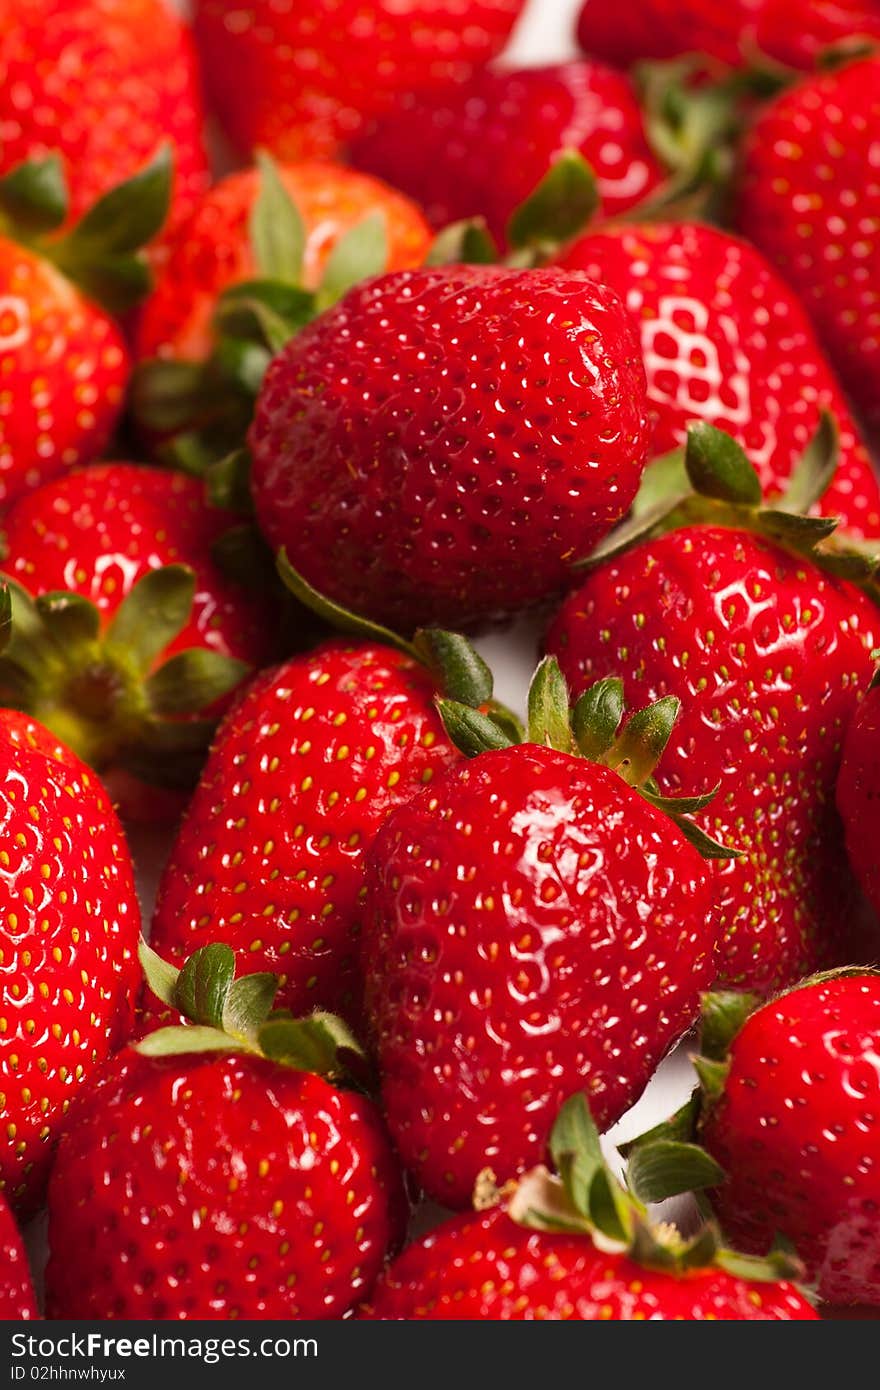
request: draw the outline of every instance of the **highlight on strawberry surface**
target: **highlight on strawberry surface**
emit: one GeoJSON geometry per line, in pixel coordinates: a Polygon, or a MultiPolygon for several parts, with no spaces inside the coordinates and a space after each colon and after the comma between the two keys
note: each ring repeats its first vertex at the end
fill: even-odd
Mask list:
{"type": "MultiPolygon", "coordinates": [[[[378,1323],[449,1321],[834,1320],[880,1318],[880,882],[876,852],[880,766],[880,122],[879,0],[312,0],[0,0],[0,1332],[29,1320],[87,1325],[188,1323],[197,1341],[217,1321],[316,1328],[322,1356],[347,1354],[378,1323]]],[[[153,1341],[142,1373],[167,1371],[153,1341]]]]}

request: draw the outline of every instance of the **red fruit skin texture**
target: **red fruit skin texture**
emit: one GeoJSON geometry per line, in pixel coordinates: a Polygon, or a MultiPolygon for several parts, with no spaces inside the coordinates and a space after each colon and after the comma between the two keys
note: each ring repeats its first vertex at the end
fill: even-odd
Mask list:
{"type": "MultiPolygon", "coordinates": [[[[255,169],[232,172],[207,192],[169,245],[168,259],[154,290],[139,315],[136,343],[137,358],[158,356],[200,361],[209,354],[214,344],[212,320],[219,295],[232,284],[256,277],[257,271],[250,242],[248,220],[259,189],[259,177],[255,169]]],[[[280,166],[280,175],[307,228],[303,273],[305,287],[316,288],[331,251],[343,235],[375,212],[384,216],[389,242],[388,271],[422,265],[432,242],[431,232],[418,208],[402,194],[366,174],[337,165],[310,163],[280,166]]]]}
{"type": "Polygon", "coordinates": [[[29,1216],[43,1197],[56,1136],[70,1102],[107,1056],[122,1045],[131,1027],[139,973],[137,949],[140,922],[131,861],[120,824],[98,779],[68,750],[59,748],[54,736],[26,716],[4,710],[0,716],[0,754],[3,764],[0,792],[0,922],[0,1189],[21,1217],[29,1216]]]}
{"type": "Polygon", "coordinates": [[[226,942],[243,958],[247,971],[271,970],[283,977],[279,1003],[301,1014],[315,1007],[341,1008],[355,1017],[359,1010],[360,982],[356,964],[364,854],[386,816],[458,758],[433,705],[434,686],[424,670],[389,647],[334,641],[265,673],[254,682],[224,722],[175,843],[160,885],[151,941],[158,953],[179,960],[212,941],[226,942]]]}
{"type": "Polygon", "coordinates": [[[877,856],[878,802],[880,795],[880,690],[873,686],[856,711],[847,731],[836,792],[837,806],[844,824],[849,861],[864,892],[875,911],[880,915],[880,867],[877,856]]]}
{"type": "Polygon", "coordinates": [[[736,204],[739,228],[774,262],[803,300],[848,391],[872,428],[880,424],[880,289],[880,175],[877,168],[875,132],[880,121],[880,58],[874,57],[804,81],[773,101],[756,121],[744,146],[741,180],[736,204]]]}
{"type": "Polygon", "coordinates": [[[601,1130],[615,1122],[638,1097],[659,1061],[694,1020],[700,992],[714,980],[716,935],[709,874],[704,862],[676,828],[610,770],[550,749],[523,745],[466,761],[391,817],[369,852],[363,952],[367,1012],[378,1059],[389,1127],[402,1159],[431,1197],[449,1207],[468,1207],[477,1175],[488,1165],[503,1182],[540,1160],[561,1102],[583,1088],[601,1130]]]}
{"type": "Polygon", "coordinates": [[[12,1214],[4,1199],[0,1195],[0,1321],[19,1321],[37,1319],[38,1313],[23,1242],[12,1214]]]}
{"type": "Polygon", "coordinates": [[[192,36],[162,0],[0,0],[0,173],[6,173],[25,159],[61,152],[70,189],[72,215],[78,217],[114,185],[138,172],[166,141],[172,144],[175,167],[171,225],[187,213],[209,183],[208,168],[202,141],[203,116],[192,36]]]}
{"type": "Polygon", "coordinates": [[[110,317],[87,299],[42,258],[0,235],[0,493],[0,506],[4,507],[29,490],[59,474],[99,456],[107,444],[119,418],[130,367],[127,349],[119,330],[110,317]]]}
{"type": "Polygon", "coordinates": [[[681,1278],[647,1269],[621,1254],[602,1254],[587,1236],[540,1233],[515,1224],[502,1208],[482,1214],[457,1217],[434,1230],[393,1262],[377,1283],[369,1308],[359,1316],[374,1320],[817,1320],[818,1315],[794,1285],[749,1282],[713,1268],[698,1270],[681,1278]]]}
{"type": "Polygon", "coordinates": [[[400,93],[443,87],[468,75],[501,51],[525,0],[379,0],[367,7],[358,0],[315,0],[281,6],[270,0],[196,0],[195,30],[209,96],[227,134],[243,155],[262,145],[282,159],[334,158],[369,118],[391,107],[400,93]]]}
{"type": "Polygon", "coordinates": [[[253,458],[252,487],[259,524],[273,547],[285,547],[292,563],[320,592],[401,632],[429,623],[466,626],[509,615],[563,590],[571,580],[571,560],[587,553],[626,511],[635,495],[645,456],[644,371],[633,325],[615,295],[576,272],[457,268],[401,272],[362,285],[304,330],[273,360],[262,388],[249,438],[253,458]]]}
{"type": "Polygon", "coordinates": [[[47,1317],[78,1319],[190,1320],[338,1318],[369,1293],[387,1252],[402,1238],[407,1213],[400,1176],[377,1110],[367,1098],[335,1089],[320,1077],[287,1069],[259,1057],[192,1055],[147,1060],[128,1050],[120,1055],[76,1108],[60,1145],[49,1192],[50,1258],[46,1276],[47,1317]]]}
{"type": "Polygon", "coordinates": [[[743,852],[743,859],[715,864],[715,892],[722,930],[720,984],[768,994],[811,971],[840,963],[869,948],[860,938],[858,890],[848,870],[834,794],[845,731],[873,671],[870,653],[879,638],[876,609],[863,594],[750,533],[706,526],[685,528],[644,544],[595,571],[565,603],[547,635],[547,650],[555,654],[575,695],[600,676],[624,676],[633,705],[675,694],[684,704],[657,774],[662,790],[679,795],[721,788],[700,821],[715,838],[743,852]]]}
{"type": "Polygon", "coordinates": [[[641,112],[629,79],[602,64],[578,61],[549,67],[509,71],[482,71],[462,86],[423,96],[411,96],[354,142],[351,155],[357,166],[381,176],[422,204],[433,226],[440,228],[459,220],[483,215],[496,238],[503,244],[510,215],[529,196],[563,150],[578,149],[596,173],[603,215],[615,216],[638,204],[664,179],[663,169],[647,143],[641,112]]]}
{"type": "Polygon", "coordinates": [[[832,412],[840,428],[840,454],[834,481],[816,509],[818,514],[839,515],[844,528],[863,537],[880,533],[880,490],[867,452],[841,388],[800,302],[761,254],[740,239],[695,223],[652,223],[589,233],[567,250],[561,263],[615,289],[639,323],[648,383],[649,418],[653,427],[652,453],[660,456],[685,443],[688,424],[698,418],[726,431],[740,443],[759,472],[765,495],[780,493],[817,428],[822,409],[832,412]]]}
{"type": "Polygon", "coordinates": [[[702,1142],[727,1171],[727,1181],[713,1193],[713,1203],[727,1234],[740,1249],[756,1250],[777,1232],[792,1240],[823,1300],[839,1304],[880,1305],[880,1235],[876,1217],[880,1195],[880,984],[877,975],[854,975],[805,985],[771,1002],[750,1017],[730,1047],[730,1070],[720,1099],[710,1107],[702,1129],[702,1142]]]}

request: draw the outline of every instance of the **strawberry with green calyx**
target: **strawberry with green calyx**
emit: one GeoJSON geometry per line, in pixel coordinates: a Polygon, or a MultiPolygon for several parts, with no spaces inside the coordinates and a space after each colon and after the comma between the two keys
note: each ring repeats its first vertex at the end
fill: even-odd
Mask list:
{"type": "Polygon", "coordinates": [[[666,794],[688,793],[696,774],[722,789],[700,822],[715,837],[744,851],[743,859],[715,866],[715,893],[723,929],[720,981],[732,987],[770,993],[809,972],[874,949],[860,939],[859,894],[846,866],[842,830],[833,802],[844,732],[870,678],[880,622],[870,595],[875,591],[877,560],[870,547],[835,534],[835,520],[801,516],[827,488],[834,459],[834,431],[827,419],[780,502],[763,506],[758,478],[735,441],[704,423],[690,429],[685,458],[686,485],[653,475],[645,485],[635,516],[595,552],[585,583],[566,600],[546,639],[575,692],[610,670],[624,671],[652,700],[676,694],[685,706],[657,781],[666,794]]]}
{"type": "Polygon", "coordinates": [[[732,854],[699,832],[688,817],[709,795],[677,803],[656,794],[653,772],[678,714],[678,700],[664,700],[624,722],[622,684],[615,679],[599,682],[571,710],[556,662],[546,661],[532,683],[525,743],[480,711],[446,699],[437,702],[449,734],[467,758],[389,817],[369,852],[362,955],[367,1015],[375,1045],[390,1129],[404,1161],[430,1196],[447,1205],[466,1207],[477,1174],[488,1164],[504,1175],[518,1174],[541,1157],[556,1109],[573,1086],[585,1085],[600,1123],[611,1124],[636,1100],[656,1066],[695,1018],[700,991],[716,976],[716,927],[711,907],[711,877],[703,855],[732,854]]]}
{"type": "Polygon", "coordinates": [[[880,1244],[875,1217],[880,1195],[880,1130],[875,1101],[880,1085],[880,973],[865,968],[848,967],[809,978],[765,1003],[752,995],[709,995],[704,999],[702,1045],[695,1063],[701,1085],[688,1105],[666,1125],[657,1127],[630,1146],[631,1162],[664,1168],[670,1195],[684,1189],[673,1163],[665,1164],[664,1153],[678,1137],[697,1138],[720,1172],[706,1187],[725,1232],[746,1250],[757,1250],[776,1233],[794,1243],[823,1301],[840,1304],[880,1304],[880,1244]]]}
{"type": "MultiPolygon", "coordinates": [[[[603,1159],[599,1135],[583,1093],[563,1104],[548,1141],[555,1172],[541,1166],[498,1192],[477,1192],[478,1213],[449,1221],[409,1248],[384,1272],[362,1317],[378,1320],[814,1320],[817,1316],[804,1296],[789,1281],[800,1276],[799,1262],[779,1249],[764,1259],[744,1257],[722,1247],[715,1226],[707,1224],[688,1240],[669,1225],[652,1225],[645,1204],[657,1199],[659,1189],[647,1171],[630,1168],[626,1186],[619,1182],[603,1159]]],[[[701,1151],[680,1146],[680,1164],[697,1188],[718,1179],[716,1165],[701,1151]]]]}
{"type": "Polygon", "coordinates": [[[165,148],[140,174],[106,194],[69,229],[62,230],[67,218],[67,195],[59,157],[28,161],[0,179],[0,282],[4,290],[0,314],[0,374],[4,394],[0,405],[0,504],[5,505],[41,482],[99,455],[109,441],[122,409],[129,368],[128,349],[112,316],[133,305],[147,290],[152,280],[142,248],[161,227],[167,211],[172,175],[170,153],[165,148]]]}
{"type": "Polygon", "coordinates": [[[399,1169],[376,1107],[358,1088],[364,1074],[364,1055],[340,1021],[324,1014],[297,1021],[288,1012],[272,1010],[278,981],[265,974],[236,977],[233,952],[218,943],[196,953],[179,972],[142,944],[141,957],[151,990],[192,1022],[152,1033],[113,1060],[72,1114],[59,1148],[49,1193],[50,1259],[47,1271],[47,1312],[55,1318],[246,1319],[339,1318],[369,1293],[388,1252],[399,1244],[405,1227],[406,1205],[399,1169]]]}

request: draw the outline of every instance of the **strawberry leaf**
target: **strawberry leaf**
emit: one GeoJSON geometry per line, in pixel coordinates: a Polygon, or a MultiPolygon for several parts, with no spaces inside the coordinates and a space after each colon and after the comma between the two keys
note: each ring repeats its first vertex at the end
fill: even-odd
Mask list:
{"type": "Polygon", "coordinates": [[[551,252],[575,238],[585,229],[600,206],[600,197],[594,172],[578,151],[568,150],[559,157],[526,201],[514,212],[508,227],[508,242],[517,251],[536,250],[544,254],[551,252]]]}
{"type": "Polygon", "coordinates": [[[572,725],[575,739],[582,756],[600,763],[612,747],[624,712],[624,683],[618,678],[610,677],[596,683],[580,696],[575,705],[572,714],[572,725]]]}
{"type": "Polygon", "coordinates": [[[607,756],[607,764],[616,770],[631,786],[640,787],[650,778],[667,745],[681,708],[681,702],[677,697],[668,696],[631,716],[607,756]]]}
{"type": "Polygon", "coordinates": [[[26,160],[0,179],[0,221],[8,224],[12,232],[28,238],[52,231],[63,224],[68,212],[68,196],[62,161],[59,155],[53,154],[47,157],[26,160]]]}
{"type": "Polygon", "coordinates": [[[103,255],[129,253],[140,249],[160,231],[165,221],[170,203],[173,172],[172,147],[166,143],[142,170],[101,197],[76,225],[66,240],[67,248],[77,248],[81,254],[95,252],[103,255]]]}
{"type": "Polygon", "coordinates": [[[146,674],[169,643],[181,632],[189,618],[195,595],[196,580],[193,571],[184,565],[162,566],[142,577],[133,587],[118,608],[107,630],[106,646],[124,651],[126,660],[135,664],[138,670],[146,674]]]}
{"type": "Polygon", "coordinates": [[[428,267],[466,264],[479,265],[494,265],[499,261],[499,250],[483,219],[471,219],[450,224],[437,235],[428,253],[425,263],[428,267]]]}
{"type": "Polygon", "coordinates": [[[760,1005],[760,996],[746,992],[717,990],[703,994],[701,1002],[701,1028],[700,1041],[701,1053],[704,1058],[723,1063],[727,1057],[731,1044],[749,1017],[760,1005]]]}
{"type": "Polygon", "coordinates": [[[173,1026],[156,1030],[133,1045],[134,1050],[143,1056],[152,1057],[172,1056],[210,1052],[225,1053],[237,1053],[246,1049],[222,1030],[206,1026],[173,1026]]]}
{"type": "Polygon", "coordinates": [[[418,660],[418,656],[413,645],[389,629],[351,612],[318,592],[308,582],[292,565],[285,551],[282,547],[277,556],[277,566],[280,577],[286,588],[306,607],[336,630],[351,633],[366,640],[382,642],[418,660]]]}
{"type": "Polygon", "coordinates": [[[759,477],[741,446],[726,433],[700,420],[688,426],[685,454],[685,467],[692,486],[699,495],[739,505],[758,507],[763,499],[759,477]]]}
{"type": "Polygon", "coordinates": [[[650,1145],[640,1146],[630,1154],[627,1171],[627,1181],[630,1189],[642,1203],[657,1203],[683,1193],[717,1186],[725,1179],[725,1172],[713,1158],[697,1145],[666,1140],[660,1140],[650,1145]]]}
{"type": "Polygon", "coordinates": [[[572,734],[569,715],[569,694],[567,684],[555,657],[547,656],[539,665],[532,680],[528,695],[528,711],[527,732],[529,742],[567,752],[572,751],[572,734]]]}
{"type": "Polygon", "coordinates": [[[221,943],[213,943],[195,951],[180,970],[175,992],[175,1003],[183,1014],[194,1023],[222,1029],[225,1010],[235,974],[235,956],[230,947],[221,943]]]}
{"type": "Polygon", "coordinates": [[[246,663],[219,652],[202,648],[190,648],[172,655],[143,685],[151,709],[159,715],[179,715],[192,714],[208,708],[239,685],[251,672],[252,668],[246,663]]]}
{"type": "Polygon", "coordinates": [[[419,660],[435,678],[439,692],[448,698],[476,709],[488,703],[493,696],[493,677],[490,668],[469,641],[462,635],[435,628],[419,629],[413,640],[413,649],[419,660]]]}
{"type": "Polygon", "coordinates": [[[57,591],[37,596],[36,607],[46,629],[61,647],[78,645],[93,642],[98,638],[100,627],[100,614],[95,604],[81,595],[72,591],[57,591]]]}
{"type": "Polygon", "coordinates": [[[780,509],[787,512],[805,514],[818,503],[832,482],[838,465],[840,449],[839,427],[835,418],[828,411],[822,410],[819,425],[792,473],[779,504],[780,509]]]}
{"type": "Polygon", "coordinates": [[[507,748],[513,743],[506,730],[492,718],[455,701],[438,698],[436,705],[447,733],[453,743],[466,757],[473,758],[485,752],[507,748]]]}
{"type": "Polygon", "coordinates": [[[179,969],[163,959],[142,938],[139,943],[138,956],[149,988],[158,999],[169,1006],[175,1006],[177,983],[180,973],[179,969]]]}
{"type": "Polygon", "coordinates": [[[268,152],[261,150],[256,153],[256,162],[259,173],[259,190],[249,217],[249,234],[255,262],[261,277],[294,285],[301,284],[307,239],[305,224],[280,175],[278,167],[268,152]]]}
{"type": "Polygon", "coordinates": [[[365,218],[337,241],[328,258],[316,297],[317,310],[322,312],[342,298],[349,290],[362,281],[380,275],[387,267],[389,259],[389,244],[387,224],[384,214],[377,212],[365,218]]]}
{"type": "Polygon", "coordinates": [[[254,1044],[261,1027],[267,1020],[279,987],[279,980],[274,974],[261,972],[235,979],[228,992],[223,1013],[223,1027],[226,1032],[254,1044]]]}

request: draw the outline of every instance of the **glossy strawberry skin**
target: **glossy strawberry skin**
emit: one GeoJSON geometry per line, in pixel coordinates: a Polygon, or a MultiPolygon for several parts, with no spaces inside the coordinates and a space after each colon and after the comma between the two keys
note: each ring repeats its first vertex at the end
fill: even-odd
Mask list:
{"type": "Polygon", "coordinates": [[[707,866],[671,822],[607,769],[550,749],[524,744],[463,763],[391,817],[369,852],[363,950],[367,1011],[378,1057],[389,1127],[402,1158],[430,1196],[448,1206],[467,1207],[478,1175],[488,1165],[502,1182],[542,1159],[552,1121],[565,1098],[583,1087],[599,1127],[608,1127],[636,1100],[655,1067],[696,1016],[699,993],[714,979],[716,936],[707,866]]]}
{"type": "Polygon", "coordinates": [[[151,941],[160,954],[180,960],[210,941],[225,941],[243,958],[248,972],[270,969],[284,979],[278,1002],[300,1014],[320,1005],[358,1013],[360,986],[355,960],[365,851],[388,814],[457,758],[433,706],[434,687],[424,671],[392,649],[377,645],[352,646],[338,640],[261,675],[223,723],[161,881],[151,941]]]}
{"type": "Polygon", "coordinates": [[[409,98],[353,144],[352,156],[357,166],[381,176],[422,203],[433,226],[441,228],[457,220],[483,215],[496,238],[503,243],[510,214],[529,196],[564,149],[579,149],[596,174],[603,214],[614,217],[639,203],[663,180],[663,170],[648,145],[637,100],[628,78],[598,63],[574,62],[551,67],[499,72],[484,70],[462,86],[431,95],[409,98]]]}
{"type": "Polygon", "coordinates": [[[0,235],[0,382],[0,505],[6,506],[26,491],[79,464],[88,463],[104,450],[121,413],[130,364],[126,346],[114,321],[41,258],[0,235]]]}
{"type": "Polygon", "coordinates": [[[833,804],[844,733],[873,671],[870,656],[880,631],[876,609],[860,591],[823,575],[814,566],[749,533],[706,526],[687,528],[645,543],[595,571],[564,605],[549,632],[546,648],[556,655],[575,694],[600,676],[623,675],[635,701],[678,695],[684,705],[657,776],[664,791],[692,793],[720,783],[720,791],[701,821],[711,834],[745,855],[717,866],[715,886],[723,933],[720,980],[731,986],[769,993],[816,969],[848,959],[855,948],[850,930],[857,916],[857,892],[846,865],[841,826],[833,804]]]}
{"type": "Polygon", "coordinates": [[[817,1315],[793,1284],[749,1283],[717,1269],[698,1270],[680,1279],[646,1269],[624,1255],[599,1252],[587,1236],[551,1235],[528,1230],[514,1223],[503,1209],[496,1208],[482,1215],[458,1217],[442,1225],[402,1254],[380,1278],[365,1316],[376,1320],[817,1320],[817,1315]]]}
{"type": "Polygon", "coordinates": [[[750,1017],[730,1046],[730,1069],[721,1098],[710,1106],[700,1139],[727,1172],[727,1181],[713,1193],[713,1201],[729,1237],[743,1249],[756,1250],[777,1232],[793,1241],[824,1301],[843,1304],[880,1304],[880,1238],[876,1217],[880,1194],[880,983],[876,975],[856,975],[805,984],[771,1002],[750,1017]]]}
{"type": "Polygon", "coordinates": [[[249,437],[253,460],[252,484],[258,521],[273,547],[286,547],[290,560],[314,587],[356,611],[405,632],[425,623],[457,628],[513,613],[566,588],[574,557],[587,553],[628,508],[637,487],[645,454],[644,374],[634,328],[615,295],[576,272],[456,268],[398,273],[361,286],[302,332],[276,357],[267,374],[249,437]]]}
{"type": "Polygon", "coordinates": [[[847,731],[836,792],[837,804],[845,829],[847,855],[862,888],[875,911],[880,915],[880,870],[876,853],[878,820],[877,801],[880,790],[880,691],[874,686],[857,709],[847,731]]]}
{"type": "Polygon", "coordinates": [[[271,0],[197,0],[194,23],[208,89],[224,128],[242,154],[262,145],[283,159],[333,158],[369,117],[387,109],[401,92],[442,87],[487,62],[502,48],[525,0],[476,0],[463,6],[454,0],[382,0],[366,8],[357,0],[316,0],[310,5],[279,6],[271,0]]]}
{"type": "Polygon", "coordinates": [[[51,1318],[122,1319],[338,1318],[368,1293],[389,1249],[402,1237],[406,1214],[399,1171],[376,1109],[365,1097],[336,1090],[320,1077],[284,1068],[258,1057],[200,1055],[145,1059],[129,1051],[120,1055],[76,1108],[60,1145],[49,1193],[51,1257],[47,1271],[47,1313],[51,1318]]]}
{"type": "MultiPolygon", "coordinates": [[[[197,360],[207,357],[213,344],[211,321],[220,294],[232,284],[253,278],[257,273],[250,242],[248,220],[260,184],[256,170],[243,170],[229,175],[204,194],[169,246],[168,259],[154,291],[141,310],[136,337],[136,354],[140,359],[156,356],[197,360]]],[[[331,251],[342,236],[369,216],[378,213],[384,217],[389,243],[389,271],[422,264],[431,244],[431,233],[419,210],[406,197],[372,177],[338,165],[316,163],[280,166],[280,175],[307,228],[304,262],[304,287],[315,288],[331,251]]]]}
{"type": "Polygon", "coordinates": [[[208,184],[208,168],[202,144],[203,119],[194,50],[188,31],[161,0],[0,0],[0,174],[28,158],[60,151],[70,186],[72,215],[78,216],[112,187],[140,170],[166,140],[172,143],[175,165],[172,223],[186,213],[208,184]],[[21,93],[39,90],[39,100],[21,100],[21,93]]]}
{"type": "Polygon", "coordinates": [[[854,402],[875,429],[880,421],[877,386],[880,379],[880,297],[876,288],[880,267],[880,180],[876,175],[874,134],[880,119],[880,58],[874,57],[804,81],[775,100],[754,123],[744,150],[741,184],[736,201],[739,227],[765,253],[800,294],[854,402]]]}
{"type": "Polygon", "coordinates": [[[138,978],[137,949],[139,918],[131,861],[120,824],[97,777],[38,724],[10,710],[0,715],[0,750],[3,762],[0,796],[4,833],[0,862],[2,995],[0,1004],[0,1186],[14,1209],[28,1215],[41,1199],[52,1157],[52,1144],[71,1100],[102,1060],[122,1044],[131,1026],[138,978]]]}
{"type": "Polygon", "coordinates": [[[771,265],[745,241],[696,223],[651,223],[590,233],[567,250],[562,262],[613,288],[639,321],[648,382],[649,416],[653,427],[652,454],[662,455],[684,443],[688,423],[700,418],[732,435],[744,447],[759,474],[766,495],[780,494],[818,425],[821,408],[832,412],[841,433],[838,472],[816,511],[839,516],[847,530],[866,537],[880,533],[880,490],[867,452],[833,369],[829,366],[805,310],[771,265]]]}
{"type": "Polygon", "coordinates": [[[4,1199],[0,1195],[0,1321],[18,1321],[36,1319],[38,1315],[24,1244],[12,1214],[4,1199]]]}

